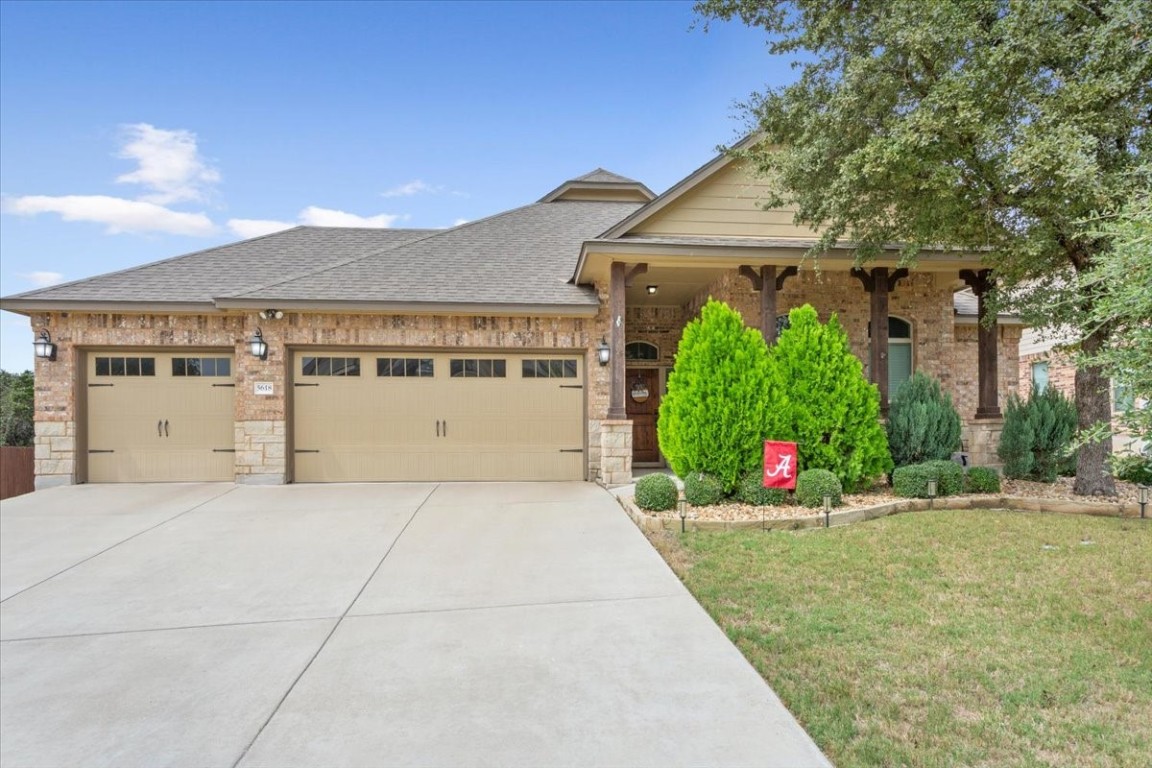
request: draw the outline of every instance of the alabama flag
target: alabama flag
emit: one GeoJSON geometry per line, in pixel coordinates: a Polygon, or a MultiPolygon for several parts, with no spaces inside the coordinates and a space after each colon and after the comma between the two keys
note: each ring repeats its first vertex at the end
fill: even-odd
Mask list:
{"type": "Polygon", "coordinates": [[[796,485],[797,461],[797,444],[792,442],[764,441],[764,462],[763,485],[767,488],[776,488],[794,490],[796,485]]]}

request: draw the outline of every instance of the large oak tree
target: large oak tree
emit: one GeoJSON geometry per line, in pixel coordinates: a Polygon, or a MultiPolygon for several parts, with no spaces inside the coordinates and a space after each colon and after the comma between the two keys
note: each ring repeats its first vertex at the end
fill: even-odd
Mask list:
{"type": "MultiPolygon", "coordinates": [[[[702,0],[695,8],[706,19],[738,20],[766,31],[772,52],[796,56],[799,78],[792,84],[753,95],[745,106],[753,124],[767,139],[746,151],[755,168],[777,183],[779,194],[768,206],[796,205],[800,221],[824,227],[823,247],[837,240],[856,241],[862,261],[875,256],[885,243],[903,242],[907,260],[928,245],[980,250],[1003,288],[1030,286],[1032,299],[1016,307],[1032,323],[1081,322],[1095,306],[1094,291],[1078,281],[1111,246],[1108,236],[1087,222],[1095,212],[1118,209],[1150,183],[1146,165],[1152,138],[1152,2],[1140,0],[702,0]],[[1073,291],[1070,315],[1055,318],[1047,308],[1058,304],[1051,291],[1073,291]]],[[[1108,381],[1097,367],[1082,366],[1076,378],[1076,399],[1083,427],[1109,418],[1108,381]]],[[[1086,445],[1079,453],[1075,491],[1082,494],[1115,492],[1105,467],[1110,441],[1086,445]]],[[[1089,356],[1106,347],[1112,328],[1094,324],[1078,341],[1089,356]]]]}

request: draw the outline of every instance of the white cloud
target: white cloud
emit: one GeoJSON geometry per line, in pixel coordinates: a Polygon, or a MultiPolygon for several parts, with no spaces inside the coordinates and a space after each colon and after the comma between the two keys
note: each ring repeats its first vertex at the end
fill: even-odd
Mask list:
{"type": "Polygon", "coordinates": [[[314,226],[343,227],[387,228],[397,221],[406,217],[400,215],[382,214],[365,217],[338,210],[309,206],[300,212],[299,219],[302,224],[314,226]]]}
{"type": "Polygon", "coordinates": [[[252,238],[291,228],[297,225],[293,223],[275,220],[251,219],[230,219],[227,223],[229,230],[238,236],[245,239],[252,238]]]}
{"type": "Polygon", "coordinates": [[[47,271],[36,271],[28,273],[21,273],[20,276],[26,279],[38,288],[46,287],[60,283],[64,277],[62,273],[47,271]]]}
{"type": "Polygon", "coordinates": [[[442,191],[443,187],[430,185],[421,180],[417,179],[382,192],[381,196],[387,198],[412,196],[423,193],[434,194],[442,191]]]}
{"type": "Polygon", "coordinates": [[[202,201],[213,186],[221,180],[220,174],[200,157],[195,133],[184,130],[163,130],[146,123],[123,126],[127,139],[118,157],[138,161],[139,167],[135,171],[118,176],[116,182],[142,185],[153,192],[138,198],[143,201],[164,205],[182,201],[202,201]]]}
{"type": "Polygon", "coordinates": [[[31,216],[43,213],[57,213],[66,221],[84,221],[105,224],[107,234],[156,232],[193,236],[205,236],[214,233],[217,228],[204,213],[177,212],[154,203],[100,195],[39,196],[34,195],[4,199],[3,211],[18,215],[31,216]]]}

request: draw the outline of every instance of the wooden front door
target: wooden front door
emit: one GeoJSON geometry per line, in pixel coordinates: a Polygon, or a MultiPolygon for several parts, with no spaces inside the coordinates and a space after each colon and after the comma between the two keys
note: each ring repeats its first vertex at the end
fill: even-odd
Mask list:
{"type": "Polygon", "coordinates": [[[658,369],[650,368],[627,369],[625,398],[627,417],[633,421],[633,463],[659,463],[661,459],[657,438],[657,418],[660,401],[660,378],[658,369]]]}

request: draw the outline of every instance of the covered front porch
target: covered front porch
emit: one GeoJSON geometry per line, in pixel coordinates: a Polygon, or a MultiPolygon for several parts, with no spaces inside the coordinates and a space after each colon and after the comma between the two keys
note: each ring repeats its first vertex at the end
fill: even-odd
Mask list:
{"type": "Polygon", "coordinates": [[[600,482],[610,486],[631,482],[634,468],[661,467],[664,463],[657,442],[657,414],[682,331],[711,296],[740,311],[747,325],[759,328],[768,344],[774,343],[792,308],[811,303],[825,322],[836,313],[867,376],[879,389],[883,413],[895,389],[917,369],[935,377],[952,397],[962,419],[964,447],[974,465],[996,465],[1003,401],[1016,387],[1017,350],[1021,327],[1016,319],[990,317],[987,324],[978,321],[988,314],[981,296],[991,287],[991,275],[969,254],[927,253],[911,268],[898,266],[895,254],[857,269],[850,250],[836,251],[814,262],[803,257],[809,243],[748,244],[687,242],[682,236],[678,242],[645,242],[637,237],[587,243],[579,272],[595,283],[606,301],[609,328],[608,399],[599,426],[600,482]]]}

